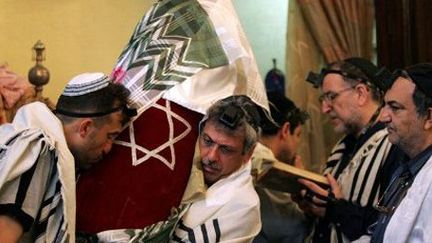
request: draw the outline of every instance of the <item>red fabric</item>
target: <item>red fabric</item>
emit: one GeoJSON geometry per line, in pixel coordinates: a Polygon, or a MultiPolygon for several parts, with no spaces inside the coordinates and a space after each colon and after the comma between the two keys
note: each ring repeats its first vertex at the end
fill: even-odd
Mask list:
{"type": "MultiPolygon", "coordinates": [[[[171,110],[188,121],[192,128],[191,132],[180,141],[174,144],[176,159],[174,170],[170,169],[158,159],[153,157],[137,166],[132,166],[131,148],[120,145],[115,145],[107,158],[95,167],[80,176],[77,185],[77,230],[92,233],[100,232],[104,230],[126,228],[141,228],[167,218],[172,207],[179,205],[189,177],[194,150],[195,143],[198,136],[198,124],[201,119],[202,115],[171,102],[171,110]]],[[[149,150],[157,147],[168,140],[169,128],[165,112],[153,107],[141,114],[134,123],[136,143],[149,150]]],[[[174,129],[174,137],[183,132],[187,127],[173,117],[174,129]]],[[[129,141],[129,130],[125,129],[119,137],[120,141],[129,141]]],[[[171,161],[170,149],[166,148],[159,154],[171,161]]],[[[164,105],[166,101],[162,99],[156,103],[164,105]]],[[[142,157],[144,153],[138,152],[138,158],[142,157]]]]}

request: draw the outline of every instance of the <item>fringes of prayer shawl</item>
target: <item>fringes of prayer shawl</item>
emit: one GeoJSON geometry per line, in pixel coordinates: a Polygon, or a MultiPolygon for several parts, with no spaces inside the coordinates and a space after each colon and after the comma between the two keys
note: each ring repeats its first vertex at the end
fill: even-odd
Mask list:
{"type": "Polygon", "coordinates": [[[23,193],[23,211],[33,218],[31,236],[25,233],[24,237],[35,238],[34,242],[75,242],[75,178],[73,157],[67,148],[61,123],[45,105],[39,102],[35,102],[24,106],[18,111],[12,124],[3,125],[0,129],[0,155],[0,189],[5,190],[4,186],[8,182],[8,190],[12,190],[13,181],[19,179],[24,173],[29,181],[28,188],[29,194],[23,193]],[[45,187],[39,186],[38,181],[42,183],[45,187]],[[39,205],[34,204],[40,201],[39,205]],[[38,211],[31,211],[38,208],[38,211]]]}

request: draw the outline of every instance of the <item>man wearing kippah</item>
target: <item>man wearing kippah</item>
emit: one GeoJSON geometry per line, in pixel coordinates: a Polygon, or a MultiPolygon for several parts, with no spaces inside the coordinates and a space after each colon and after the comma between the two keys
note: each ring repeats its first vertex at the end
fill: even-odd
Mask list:
{"type": "Polygon", "coordinates": [[[387,178],[394,172],[394,157],[400,157],[400,152],[388,140],[388,134],[383,123],[379,122],[379,118],[382,102],[382,84],[378,75],[378,68],[368,60],[360,58],[351,58],[331,64],[319,74],[309,75],[308,80],[321,89],[322,93],[320,97],[322,113],[327,114],[336,132],[344,133],[344,137],[335,145],[325,165],[323,173],[326,174],[331,188],[327,190],[310,181],[300,180],[307,188],[296,199],[303,210],[317,218],[314,227],[313,242],[322,243],[330,242],[334,243],[349,242],[355,240],[367,232],[367,227],[376,220],[378,213],[374,206],[386,187],[388,182],[387,178]]]}
{"type": "MultiPolygon", "coordinates": [[[[256,174],[260,175],[265,168],[275,161],[280,161],[303,169],[303,164],[299,155],[297,155],[297,149],[302,131],[302,126],[309,117],[307,113],[301,110],[289,99],[278,92],[268,92],[269,105],[273,122],[262,123],[261,128],[261,136],[252,156],[252,171],[256,170],[256,174]]],[[[270,189],[260,185],[256,185],[255,187],[260,199],[261,218],[262,222],[262,228],[258,236],[254,239],[254,243],[274,242],[287,243],[302,243],[310,232],[310,221],[292,200],[290,194],[270,189]]]]}
{"type": "Polygon", "coordinates": [[[390,142],[402,149],[408,156],[410,160],[403,162],[393,175],[390,184],[376,206],[380,213],[377,223],[370,228],[373,232],[371,242],[389,242],[393,243],[416,242],[432,243],[432,222],[431,218],[432,206],[432,106],[432,63],[412,65],[404,70],[396,70],[388,85],[389,89],[385,96],[385,106],[382,113],[381,120],[387,127],[390,142]]]}
{"type": "Polygon", "coordinates": [[[85,73],[75,77],[68,83],[59,99],[54,113],[42,103],[38,102],[28,104],[19,109],[12,123],[0,126],[0,242],[75,242],[75,182],[76,176],[75,169],[82,170],[89,168],[103,158],[110,150],[114,139],[121,131],[123,126],[129,119],[134,110],[127,108],[128,103],[129,91],[121,85],[112,83],[108,77],[101,73],[85,73]]]}

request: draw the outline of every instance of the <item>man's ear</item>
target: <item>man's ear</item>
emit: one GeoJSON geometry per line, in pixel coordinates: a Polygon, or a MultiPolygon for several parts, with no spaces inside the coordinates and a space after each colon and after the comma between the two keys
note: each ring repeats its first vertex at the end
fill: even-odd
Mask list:
{"type": "Polygon", "coordinates": [[[256,147],[256,144],[254,144],[252,148],[247,152],[245,159],[244,164],[248,162],[251,158],[256,147]]]}
{"type": "Polygon", "coordinates": [[[369,99],[371,90],[367,85],[363,83],[360,83],[355,86],[355,89],[359,96],[358,95],[358,99],[359,105],[364,105],[367,101],[369,99]]]}
{"type": "Polygon", "coordinates": [[[90,118],[84,118],[80,121],[79,122],[78,128],[78,132],[80,136],[80,137],[84,137],[89,134],[92,124],[93,126],[94,121],[90,118]]]}
{"type": "Polygon", "coordinates": [[[426,130],[428,130],[432,128],[432,109],[430,106],[427,111],[427,116],[426,114],[424,128],[426,130]]]}
{"type": "Polygon", "coordinates": [[[284,138],[291,134],[291,129],[290,131],[291,126],[289,122],[284,122],[280,130],[280,134],[281,138],[284,138]]]}

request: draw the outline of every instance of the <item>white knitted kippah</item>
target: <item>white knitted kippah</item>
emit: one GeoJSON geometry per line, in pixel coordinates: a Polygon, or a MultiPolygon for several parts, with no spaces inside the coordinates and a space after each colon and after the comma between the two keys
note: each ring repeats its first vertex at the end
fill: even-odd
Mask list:
{"type": "Polygon", "coordinates": [[[101,73],[85,73],[78,75],[71,79],[66,86],[62,94],[64,96],[78,96],[94,92],[108,86],[110,80],[105,74],[101,73]]]}

